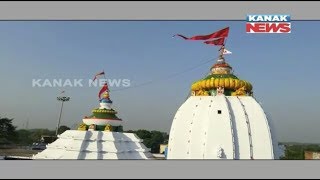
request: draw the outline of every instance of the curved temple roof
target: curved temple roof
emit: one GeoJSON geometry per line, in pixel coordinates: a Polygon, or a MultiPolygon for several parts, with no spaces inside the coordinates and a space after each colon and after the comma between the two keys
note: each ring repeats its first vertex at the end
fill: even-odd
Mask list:
{"type": "Polygon", "coordinates": [[[259,103],[251,96],[241,96],[243,97],[218,95],[219,96],[192,96],[180,107],[175,116],[171,127],[168,150],[168,159],[277,159],[277,142],[273,134],[273,130],[268,119],[259,103]]]}

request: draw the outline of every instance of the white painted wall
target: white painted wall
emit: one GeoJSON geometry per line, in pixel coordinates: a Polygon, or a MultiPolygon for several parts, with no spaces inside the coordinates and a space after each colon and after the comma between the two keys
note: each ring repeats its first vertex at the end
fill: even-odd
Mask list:
{"type": "Polygon", "coordinates": [[[35,155],[32,159],[147,159],[152,158],[152,154],[148,151],[150,151],[135,134],[131,133],[110,132],[98,131],[83,131],[69,130],[58,136],[60,137],[54,142],[48,145],[45,150],[35,155]]]}
{"type": "Polygon", "coordinates": [[[277,142],[275,138],[272,134],[272,126],[269,125],[270,121],[266,116],[261,106],[255,99],[250,96],[240,96],[242,97],[218,95],[219,96],[190,96],[187,100],[178,110],[174,118],[170,132],[168,151],[168,159],[252,159],[272,159],[277,158],[274,149],[274,143],[277,147],[277,142]],[[218,110],[221,110],[221,114],[218,114],[218,110]]]}

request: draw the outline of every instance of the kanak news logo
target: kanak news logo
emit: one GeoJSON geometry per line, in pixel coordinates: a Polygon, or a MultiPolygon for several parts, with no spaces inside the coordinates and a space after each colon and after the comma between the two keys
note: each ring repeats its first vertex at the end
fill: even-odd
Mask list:
{"type": "Polygon", "coordinates": [[[246,32],[249,33],[291,33],[290,15],[247,15],[246,24],[246,32]]]}

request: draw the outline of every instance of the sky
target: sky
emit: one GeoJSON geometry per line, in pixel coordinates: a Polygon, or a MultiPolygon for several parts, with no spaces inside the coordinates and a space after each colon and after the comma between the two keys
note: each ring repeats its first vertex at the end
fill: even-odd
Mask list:
{"type": "Polygon", "coordinates": [[[208,73],[218,54],[218,47],[206,45],[197,41],[186,41],[179,38],[171,38],[175,34],[182,34],[188,36],[211,33],[228,26],[230,30],[226,46],[233,54],[226,56],[226,60],[233,68],[237,76],[252,83],[255,97],[261,102],[265,111],[270,114],[275,125],[279,141],[294,142],[320,143],[320,120],[319,115],[320,87],[318,70],[320,63],[319,43],[320,21],[292,21],[292,30],[290,34],[245,34],[245,21],[0,21],[0,116],[14,118],[14,124],[23,129],[28,121],[28,128],[41,128],[56,129],[61,104],[56,99],[62,89],[66,91],[65,95],[70,96],[71,100],[65,103],[62,114],[61,125],[66,125],[73,128],[82,121],[83,117],[91,114],[91,110],[99,106],[98,97],[99,87],[88,87],[87,81],[100,71],[104,70],[108,79],[130,79],[130,88],[110,86],[114,109],[118,111],[118,116],[124,120],[124,130],[130,130],[145,129],[169,132],[173,118],[177,110],[187,98],[192,82],[202,78],[208,73]],[[47,79],[51,80],[56,79],[85,79],[83,87],[31,87],[34,79],[47,79]]]}

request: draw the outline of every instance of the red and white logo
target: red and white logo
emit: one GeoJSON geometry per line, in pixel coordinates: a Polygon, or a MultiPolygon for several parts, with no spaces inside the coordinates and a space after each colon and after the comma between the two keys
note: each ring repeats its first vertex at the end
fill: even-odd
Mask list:
{"type": "Polygon", "coordinates": [[[249,33],[291,33],[291,28],[290,15],[247,15],[246,32],[249,33]]]}

